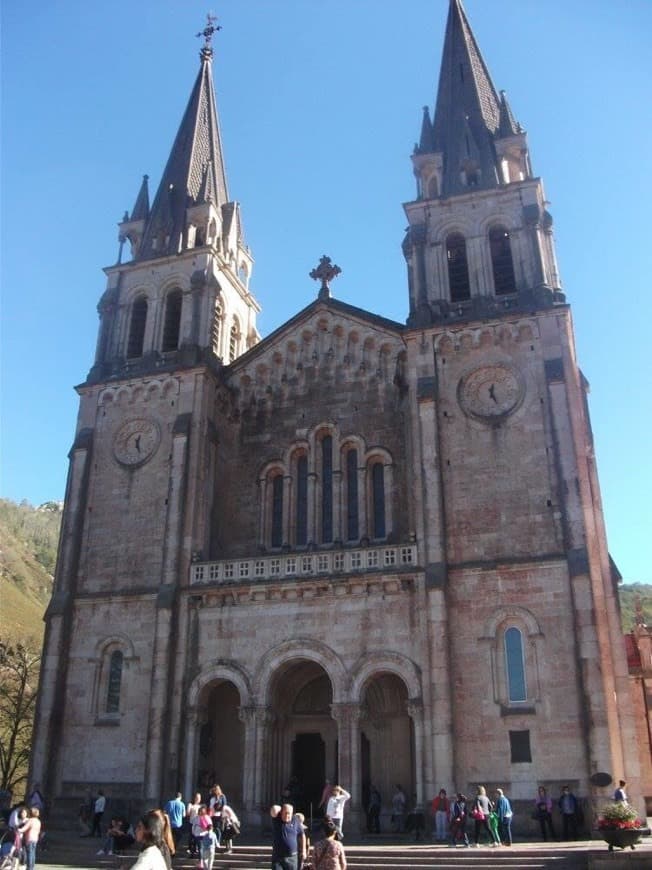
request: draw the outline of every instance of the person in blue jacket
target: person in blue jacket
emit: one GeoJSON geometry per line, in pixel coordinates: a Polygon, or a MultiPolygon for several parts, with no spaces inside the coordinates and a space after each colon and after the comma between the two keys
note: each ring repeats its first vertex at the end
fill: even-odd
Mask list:
{"type": "Polygon", "coordinates": [[[503,789],[497,788],[496,795],[495,810],[498,816],[499,832],[501,841],[504,846],[512,846],[512,840],[511,825],[513,814],[512,808],[509,800],[504,794],[503,789]]]}

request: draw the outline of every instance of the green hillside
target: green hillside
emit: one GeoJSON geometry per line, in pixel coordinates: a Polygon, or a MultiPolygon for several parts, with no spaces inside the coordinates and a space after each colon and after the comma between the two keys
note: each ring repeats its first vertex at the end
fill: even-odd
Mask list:
{"type": "Polygon", "coordinates": [[[633,583],[624,585],[619,588],[619,594],[621,606],[621,623],[625,632],[630,632],[635,622],[635,617],[637,600],[640,598],[641,606],[645,623],[649,626],[652,626],[652,585],[640,583],[633,583]]]}
{"type": "Polygon", "coordinates": [[[43,615],[51,594],[61,517],[62,505],[51,501],[37,508],[25,502],[20,504],[0,498],[0,638],[9,643],[34,641],[37,647],[41,644],[44,629],[43,615]]]}

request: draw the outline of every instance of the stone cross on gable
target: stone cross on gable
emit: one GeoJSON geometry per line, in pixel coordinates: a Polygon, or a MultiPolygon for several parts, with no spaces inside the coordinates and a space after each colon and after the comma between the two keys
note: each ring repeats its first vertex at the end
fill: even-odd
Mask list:
{"type": "Polygon", "coordinates": [[[342,273],[340,267],[333,264],[330,257],[325,255],[320,258],[319,265],[308,274],[314,280],[321,281],[321,284],[318,296],[319,299],[330,298],[330,291],[329,282],[342,273]]]}

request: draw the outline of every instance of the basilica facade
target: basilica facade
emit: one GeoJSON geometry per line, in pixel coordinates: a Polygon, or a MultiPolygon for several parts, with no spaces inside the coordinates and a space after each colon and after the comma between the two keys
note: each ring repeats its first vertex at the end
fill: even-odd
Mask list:
{"type": "Polygon", "coordinates": [[[228,193],[212,77],[212,27],[208,25],[198,74],[158,188],[150,204],[147,176],[120,228],[121,260],[106,270],[96,357],[79,391],[80,409],[70,461],[55,590],[49,607],[31,774],[55,803],[74,801],[101,785],[110,798],[152,806],[181,788],[185,796],[216,780],[248,823],[258,823],[290,780],[300,808],[316,807],[325,778],[339,781],[351,792],[350,815],[358,824],[371,782],[381,791],[386,810],[396,784],[417,801],[429,800],[441,787],[473,792],[476,784],[502,787],[515,802],[530,802],[541,783],[556,795],[563,784],[591,801],[609,793],[608,780],[627,779],[633,798],[642,796],[626,655],[619,621],[616,580],[608,552],[588,413],[586,381],[576,359],[570,307],[561,286],[543,183],[531,166],[526,134],[493,83],[460,1],[451,0],[434,112],[425,109],[411,165],[419,193],[404,206],[407,320],[403,324],[334,299],[337,268],[326,256],[315,270],[317,298],[270,335],[261,339],[255,324],[259,306],[249,286],[253,259],[244,241],[240,208],[228,193]]]}

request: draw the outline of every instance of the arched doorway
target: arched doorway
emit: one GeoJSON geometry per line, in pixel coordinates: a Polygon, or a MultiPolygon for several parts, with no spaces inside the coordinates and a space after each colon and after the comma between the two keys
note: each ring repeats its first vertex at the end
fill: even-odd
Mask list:
{"type": "Polygon", "coordinates": [[[337,773],[337,727],[331,716],[331,706],[333,698],[332,684],[325,670],[316,662],[305,660],[293,660],[280,668],[271,680],[270,705],[273,715],[270,733],[270,765],[269,802],[286,800],[308,816],[318,814],[318,806],[325,779],[335,777],[337,773]]]}
{"type": "Polygon", "coordinates": [[[362,715],[360,723],[360,768],[362,791],[362,805],[367,806],[371,783],[380,791],[384,811],[390,811],[391,798],[397,784],[401,785],[410,806],[415,790],[415,755],[413,723],[407,711],[408,691],[404,682],[397,675],[385,672],[376,674],[367,681],[362,690],[362,715]]]}
{"type": "Polygon", "coordinates": [[[197,753],[197,781],[204,794],[215,783],[220,784],[230,804],[237,807],[242,806],[243,795],[242,784],[243,777],[244,729],[239,717],[240,697],[239,691],[232,682],[224,680],[210,684],[203,689],[199,701],[201,712],[201,721],[197,753]]]}

